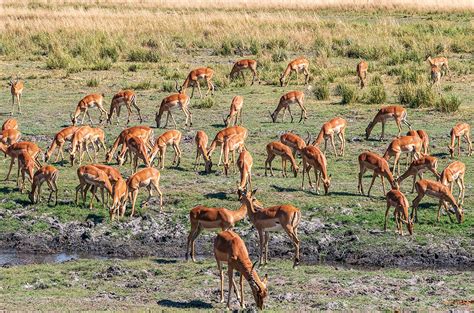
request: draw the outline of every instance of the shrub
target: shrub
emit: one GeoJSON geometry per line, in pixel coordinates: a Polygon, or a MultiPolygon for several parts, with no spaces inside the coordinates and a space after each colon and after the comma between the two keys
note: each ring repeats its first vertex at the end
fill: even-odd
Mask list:
{"type": "Polygon", "coordinates": [[[216,101],[214,97],[205,97],[205,98],[199,101],[196,101],[194,105],[192,106],[199,109],[210,108],[216,105],[216,101]]]}
{"type": "Polygon", "coordinates": [[[453,89],[453,85],[447,85],[443,87],[443,91],[448,92],[452,91],[453,89]]]}
{"type": "Polygon", "coordinates": [[[217,55],[221,55],[225,56],[232,55],[233,53],[233,49],[232,44],[230,41],[226,40],[222,42],[220,47],[217,49],[215,49],[214,54],[217,55]]]}
{"type": "Polygon", "coordinates": [[[110,46],[103,46],[102,48],[101,46],[100,52],[99,54],[101,59],[109,59],[113,62],[117,62],[119,55],[119,53],[116,47],[110,46]]]}
{"type": "Polygon", "coordinates": [[[336,88],[336,93],[342,97],[341,102],[341,104],[350,104],[356,101],[357,100],[357,96],[355,88],[352,86],[344,84],[339,84],[336,88]]]}
{"type": "Polygon", "coordinates": [[[329,86],[329,84],[325,81],[322,82],[314,88],[313,93],[316,99],[319,100],[328,100],[330,95],[329,86]]]}
{"type": "Polygon", "coordinates": [[[387,95],[385,89],[383,85],[376,85],[374,86],[370,86],[368,90],[366,95],[366,99],[365,99],[368,104],[380,104],[385,102],[387,97],[387,95]]]}
{"type": "Polygon", "coordinates": [[[439,100],[437,101],[435,106],[436,110],[443,112],[450,113],[454,112],[458,110],[461,104],[461,102],[460,98],[454,95],[451,95],[447,98],[441,96],[439,100]]]}
{"type": "Polygon", "coordinates": [[[383,86],[383,83],[382,79],[379,75],[375,75],[373,76],[372,76],[370,80],[369,85],[374,86],[383,86]]]}
{"type": "Polygon", "coordinates": [[[60,52],[55,52],[48,56],[48,57],[46,61],[46,65],[47,69],[66,69],[70,66],[72,62],[72,58],[68,55],[64,53],[60,52]]]}
{"type": "Polygon", "coordinates": [[[86,85],[89,87],[98,87],[99,85],[99,80],[96,78],[92,78],[88,80],[87,79],[86,85]]]}
{"type": "Polygon", "coordinates": [[[417,86],[410,84],[404,84],[400,86],[397,92],[400,103],[407,105],[412,108],[434,107],[436,104],[436,97],[433,91],[429,85],[421,85],[417,86]]]}
{"type": "Polygon", "coordinates": [[[133,50],[129,52],[127,57],[127,61],[132,62],[154,62],[154,63],[158,62],[162,59],[161,58],[158,52],[156,50],[142,49],[144,48],[140,49],[133,50]]]}
{"type": "Polygon", "coordinates": [[[128,71],[133,72],[137,72],[139,68],[140,67],[136,64],[131,64],[130,66],[129,64],[128,71]]]}
{"type": "Polygon", "coordinates": [[[287,60],[288,56],[286,51],[282,49],[278,49],[277,51],[272,54],[272,61],[275,62],[282,62],[286,60],[287,60]]]}
{"type": "Polygon", "coordinates": [[[175,83],[170,81],[166,81],[162,83],[162,88],[161,88],[163,92],[168,92],[168,93],[176,91],[175,90],[175,83]]]}
{"type": "Polygon", "coordinates": [[[91,66],[91,70],[96,71],[105,70],[109,70],[112,66],[112,61],[109,59],[99,59],[91,66]]]}
{"type": "Polygon", "coordinates": [[[414,70],[405,68],[402,68],[400,76],[398,82],[402,84],[406,83],[410,83],[417,84],[422,83],[424,80],[424,74],[423,74],[419,71],[414,70]]]}
{"type": "Polygon", "coordinates": [[[153,83],[152,82],[148,80],[149,81],[144,81],[133,84],[132,84],[124,89],[141,90],[145,90],[155,88],[157,88],[157,84],[153,83]]]}

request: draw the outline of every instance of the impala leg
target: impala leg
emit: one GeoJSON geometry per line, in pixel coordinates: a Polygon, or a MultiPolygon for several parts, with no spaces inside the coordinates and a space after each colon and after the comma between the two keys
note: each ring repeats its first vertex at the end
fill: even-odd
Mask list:
{"type": "Polygon", "coordinates": [[[413,175],[413,181],[411,193],[414,193],[415,186],[416,180],[417,175],[415,175],[417,174],[413,175]]]}
{"type": "Polygon", "coordinates": [[[411,215],[411,219],[415,218],[414,219],[415,222],[418,222],[417,215],[417,208],[420,202],[424,196],[424,193],[418,193],[417,197],[414,199],[413,203],[413,207],[411,215]]]}
{"type": "Polygon", "coordinates": [[[13,166],[15,161],[15,157],[11,157],[11,160],[9,168],[7,175],[5,179],[5,181],[9,179],[11,172],[13,166]]]}
{"type": "Polygon", "coordinates": [[[457,181],[458,185],[460,189],[460,190],[458,198],[458,202],[462,205],[464,204],[465,188],[464,180],[464,176],[460,176],[457,181]]]}
{"type": "Polygon", "coordinates": [[[387,221],[388,215],[390,208],[390,204],[387,200],[387,207],[385,212],[384,227],[384,231],[388,230],[387,229],[387,221]]]}
{"type": "Polygon", "coordinates": [[[264,256],[265,264],[269,263],[268,262],[268,251],[269,237],[270,235],[268,231],[265,231],[265,242],[264,247],[265,251],[264,256]]]}
{"type": "Polygon", "coordinates": [[[137,104],[136,105],[136,101],[132,102],[133,107],[136,109],[139,117],[140,123],[144,122],[143,121],[142,114],[141,116],[141,111],[137,104]]]}
{"type": "Polygon", "coordinates": [[[166,148],[167,150],[167,146],[166,144],[162,147],[160,157],[160,169],[164,169],[165,158],[166,148]]]}
{"type": "Polygon", "coordinates": [[[366,171],[367,170],[363,167],[360,167],[360,171],[358,177],[358,189],[359,193],[363,195],[364,193],[362,181],[363,176],[366,171]]]}
{"type": "Polygon", "coordinates": [[[374,172],[371,183],[369,187],[369,188],[367,196],[370,197],[370,192],[375,180],[377,176],[378,175],[374,172]]]}
{"type": "Polygon", "coordinates": [[[224,301],[224,292],[223,288],[224,280],[224,276],[222,267],[222,263],[216,259],[218,268],[220,279],[220,303],[223,303],[224,301]]]}
{"type": "Polygon", "coordinates": [[[382,131],[380,139],[380,141],[383,141],[384,140],[385,128],[385,121],[382,121],[382,131]]]}
{"type": "Polygon", "coordinates": [[[293,117],[290,107],[290,105],[288,105],[287,108],[288,111],[291,119],[291,123],[293,123],[293,119],[294,121],[293,117]]]}
{"type": "Polygon", "coordinates": [[[335,156],[336,156],[337,158],[338,154],[336,150],[334,139],[334,135],[332,134],[331,133],[330,138],[331,144],[333,148],[335,156]]]}
{"type": "Polygon", "coordinates": [[[134,217],[133,216],[135,212],[135,206],[138,194],[138,189],[134,189],[136,190],[133,190],[133,192],[131,192],[132,211],[131,212],[130,217],[134,217]]]}
{"type": "Polygon", "coordinates": [[[159,187],[159,181],[157,180],[153,180],[152,182],[153,186],[158,193],[160,197],[160,213],[164,212],[163,211],[163,195],[159,187]]]}
{"type": "Polygon", "coordinates": [[[461,150],[461,146],[460,148],[461,144],[461,137],[460,136],[456,139],[458,139],[458,157],[460,156],[461,150]]]}
{"type": "Polygon", "coordinates": [[[228,272],[228,276],[229,284],[228,293],[227,308],[230,309],[230,304],[233,288],[234,284],[233,273],[233,267],[232,269],[229,265],[228,272]]]}
{"type": "Polygon", "coordinates": [[[296,229],[294,229],[292,225],[286,225],[284,228],[285,231],[289,237],[291,241],[292,241],[295,248],[294,262],[293,267],[294,269],[299,263],[299,248],[300,242],[296,234],[296,229]]]}
{"type": "Polygon", "coordinates": [[[344,133],[341,131],[338,135],[338,137],[341,143],[340,155],[343,157],[344,157],[345,143],[344,133]]]}
{"type": "Polygon", "coordinates": [[[243,276],[241,272],[239,281],[240,289],[240,300],[241,308],[245,308],[244,296],[243,285],[243,281],[244,277],[243,276]]]}
{"type": "Polygon", "coordinates": [[[283,177],[287,177],[286,172],[286,161],[282,156],[281,162],[282,160],[282,175],[283,177]]]}
{"type": "Polygon", "coordinates": [[[165,129],[167,127],[170,115],[171,114],[169,110],[168,109],[166,117],[166,121],[164,127],[165,129]]]}
{"type": "Polygon", "coordinates": [[[171,116],[172,121],[174,125],[174,128],[177,129],[177,124],[172,113],[170,112],[172,111],[168,111],[170,116],[171,116]]]}
{"type": "Polygon", "coordinates": [[[386,191],[384,179],[383,175],[379,176],[381,177],[381,181],[383,190],[384,197],[386,195],[386,191]]]}
{"type": "Polygon", "coordinates": [[[257,230],[259,238],[260,254],[259,263],[263,265],[264,263],[265,265],[264,256],[264,250],[265,242],[264,233],[263,229],[258,228],[257,230]]]}
{"type": "Polygon", "coordinates": [[[11,115],[15,114],[14,113],[15,99],[15,97],[12,93],[12,110],[10,114],[11,115]]]}

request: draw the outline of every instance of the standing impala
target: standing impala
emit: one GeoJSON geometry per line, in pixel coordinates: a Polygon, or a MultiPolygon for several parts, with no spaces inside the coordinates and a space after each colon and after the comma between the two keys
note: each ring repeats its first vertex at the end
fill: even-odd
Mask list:
{"type": "Polygon", "coordinates": [[[423,152],[421,152],[425,155],[429,154],[429,144],[430,142],[429,137],[426,131],[424,130],[410,130],[407,132],[407,136],[417,136],[421,138],[422,142],[423,152]]]}
{"type": "Polygon", "coordinates": [[[216,147],[221,146],[221,148],[219,160],[218,165],[221,165],[221,161],[223,154],[224,150],[223,148],[224,140],[228,137],[237,134],[242,134],[242,135],[246,140],[248,133],[248,132],[246,128],[239,126],[233,126],[224,129],[218,132],[214,138],[208,150],[209,159],[210,158],[213,152],[216,148],[216,147]]]}
{"type": "Polygon", "coordinates": [[[5,145],[8,146],[19,141],[21,137],[21,133],[18,130],[14,129],[7,129],[0,132],[0,142],[5,145]]]}
{"type": "Polygon", "coordinates": [[[92,108],[97,107],[100,111],[100,119],[99,123],[102,123],[103,119],[102,118],[103,113],[107,119],[107,113],[103,106],[103,100],[104,94],[90,94],[81,99],[77,105],[74,113],[71,115],[71,119],[73,126],[75,126],[79,117],[82,112],[83,116],[80,124],[83,124],[85,119],[86,114],[88,116],[91,124],[94,124],[88,110],[92,108]]]}
{"type": "Polygon", "coordinates": [[[409,214],[409,204],[407,199],[403,193],[396,189],[392,189],[387,193],[386,198],[387,208],[385,214],[384,227],[384,231],[388,230],[387,229],[387,219],[389,211],[392,206],[395,208],[394,212],[394,216],[397,229],[400,235],[403,236],[402,222],[406,224],[407,229],[410,235],[414,234],[413,233],[413,219],[410,219],[409,214]]]}
{"type": "Polygon", "coordinates": [[[238,96],[234,96],[232,100],[230,108],[230,111],[226,118],[223,119],[225,126],[227,127],[232,119],[234,119],[233,126],[237,125],[239,119],[241,126],[243,123],[242,118],[243,98],[244,97],[238,96]]]}
{"type": "Polygon", "coordinates": [[[239,170],[240,174],[240,183],[237,189],[241,191],[245,189],[250,190],[251,190],[252,186],[252,177],[251,179],[252,173],[253,159],[250,153],[245,149],[239,154],[239,157],[237,161],[237,166],[239,170]]]}
{"type": "MultiPolygon", "coordinates": [[[[416,136],[404,136],[397,138],[393,139],[387,148],[385,153],[382,157],[388,162],[393,155],[395,157],[392,172],[395,172],[396,168],[398,171],[398,175],[400,175],[400,169],[399,160],[402,153],[406,153],[410,154],[414,156],[415,160],[421,158],[422,141],[420,137],[416,136]]],[[[407,160],[408,162],[408,155],[407,160]]]]}
{"type": "Polygon", "coordinates": [[[441,85],[440,87],[441,81],[441,70],[438,66],[434,65],[431,65],[430,72],[431,87],[436,86],[436,91],[437,89],[438,93],[441,93],[441,85]]]}
{"type": "Polygon", "coordinates": [[[277,118],[280,111],[283,110],[282,122],[283,122],[287,109],[290,115],[291,121],[293,123],[293,117],[291,112],[290,105],[295,103],[298,104],[301,110],[301,113],[299,123],[307,119],[307,112],[304,106],[304,93],[300,91],[290,91],[282,96],[277,107],[272,114],[270,111],[270,115],[274,124],[277,120],[277,118]]]}
{"type": "Polygon", "coordinates": [[[38,157],[41,151],[41,150],[35,143],[29,142],[17,142],[7,147],[0,142],[0,151],[11,158],[9,169],[5,180],[9,179],[14,162],[23,151],[27,151],[33,159],[38,167],[42,167],[39,161],[38,162],[38,157]]]}
{"type": "Polygon", "coordinates": [[[230,136],[225,139],[223,147],[224,149],[224,171],[226,176],[228,175],[229,165],[229,155],[232,151],[232,163],[235,168],[235,151],[238,151],[238,153],[245,149],[244,143],[245,139],[244,134],[236,134],[231,136],[230,136]]]}
{"type": "Polygon", "coordinates": [[[212,82],[212,78],[214,74],[214,70],[210,68],[206,67],[201,67],[203,68],[198,68],[191,71],[188,75],[182,86],[178,90],[179,93],[186,93],[186,89],[190,86],[192,86],[192,90],[191,97],[192,98],[194,93],[194,89],[197,85],[198,90],[200,94],[200,98],[202,98],[202,94],[199,80],[205,80],[207,84],[207,88],[206,97],[210,91],[212,96],[214,92],[214,86],[212,82]]]}
{"type": "MultiPolygon", "coordinates": [[[[133,172],[136,172],[138,165],[138,161],[139,157],[142,160],[146,167],[150,167],[151,165],[149,160],[149,156],[147,150],[146,145],[143,139],[139,137],[131,136],[127,141],[127,147],[133,156],[133,172]]],[[[119,155],[119,165],[122,166],[125,161],[125,153],[119,155]]]]}
{"type": "Polygon", "coordinates": [[[25,176],[28,175],[28,179],[31,183],[32,182],[36,165],[34,160],[30,155],[28,151],[24,150],[22,150],[18,156],[18,165],[17,186],[18,186],[21,193],[23,193],[24,188],[25,184],[25,176]],[[21,178],[20,180],[20,176],[21,174],[21,178]]]}
{"type": "Polygon", "coordinates": [[[207,134],[203,131],[197,131],[195,138],[196,148],[196,157],[195,161],[194,170],[198,169],[197,168],[200,156],[202,156],[203,159],[205,163],[205,172],[210,174],[212,166],[212,162],[207,152],[208,138],[207,134]]]}
{"type": "Polygon", "coordinates": [[[443,206],[445,209],[451,222],[452,220],[450,213],[453,212],[448,209],[446,202],[450,204],[452,207],[456,216],[458,223],[462,223],[464,219],[464,213],[461,206],[458,205],[448,187],[439,182],[435,181],[428,180],[422,179],[416,183],[415,187],[418,194],[413,203],[413,209],[411,214],[411,218],[416,222],[418,222],[417,215],[417,209],[420,202],[425,195],[435,198],[439,200],[439,204],[437,217],[437,221],[440,221],[441,206],[443,206]]]}
{"type": "Polygon", "coordinates": [[[325,142],[324,152],[326,152],[328,139],[329,139],[334,150],[336,157],[338,156],[335,145],[334,140],[334,135],[337,135],[341,143],[341,147],[340,152],[341,156],[344,156],[345,144],[345,131],[347,124],[346,120],[340,117],[336,117],[323,124],[319,133],[317,137],[311,145],[318,145],[322,142],[323,138],[325,142]]]}
{"type": "MultiPolygon", "coordinates": [[[[304,74],[305,78],[305,86],[308,82],[309,76],[309,62],[306,58],[300,57],[299,58],[292,60],[287,66],[285,70],[280,77],[280,84],[282,88],[285,84],[285,81],[293,71],[294,72],[296,73],[296,81],[298,81],[298,73],[301,72],[304,74]]],[[[289,78],[286,84],[287,86],[289,82],[289,78]]]]}
{"type": "Polygon", "coordinates": [[[320,181],[322,180],[325,193],[327,195],[330,185],[330,180],[331,176],[327,172],[327,161],[325,155],[320,150],[320,149],[314,146],[308,146],[302,150],[303,167],[302,176],[302,182],[301,187],[304,191],[304,181],[305,173],[308,177],[310,188],[314,188],[311,179],[310,171],[312,167],[314,170],[316,182],[316,190],[319,195],[319,191],[320,181]]]}
{"type": "MultiPolygon", "coordinates": [[[[79,180],[79,184],[76,188],[76,197],[75,202],[77,206],[78,200],[78,193],[81,192],[81,196],[84,204],[85,204],[87,189],[88,191],[88,186],[92,187],[91,190],[92,195],[90,202],[89,207],[92,211],[94,198],[96,198],[96,194],[97,190],[101,189],[105,189],[110,196],[112,193],[112,186],[109,179],[107,174],[103,171],[92,165],[86,165],[78,168],[77,171],[77,175],[79,180]]],[[[104,198],[102,199],[103,204],[105,208],[104,198]]]]}
{"type": "Polygon", "coordinates": [[[295,157],[297,153],[301,155],[301,151],[307,146],[307,143],[299,136],[291,132],[283,133],[280,137],[280,141],[292,149],[293,155],[295,157]]]}
{"type": "Polygon", "coordinates": [[[12,108],[11,115],[13,115],[15,106],[15,98],[16,100],[18,109],[18,113],[21,114],[21,107],[20,105],[22,94],[24,87],[24,83],[17,78],[16,80],[10,80],[9,83],[11,93],[12,97],[12,108]]]}
{"type": "Polygon", "coordinates": [[[437,171],[438,160],[434,156],[424,155],[418,159],[413,161],[405,172],[405,173],[398,177],[397,181],[399,185],[407,178],[410,176],[413,176],[412,192],[413,194],[415,186],[417,175],[421,179],[423,178],[422,174],[427,170],[431,171],[437,178],[441,177],[437,171]]]}
{"type": "Polygon", "coordinates": [[[54,167],[50,165],[46,165],[37,170],[34,175],[32,183],[32,188],[30,194],[29,192],[29,197],[30,201],[34,204],[39,202],[41,198],[41,188],[42,184],[46,182],[50,190],[49,198],[47,203],[49,204],[52,198],[53,193],[55,193],[55,202],[54,206],[56,206],[58,201],[58,189],[57,182],[59,171],[54,167]]]}
{"type": "Polygon", "coordinates": [[[93,133],[93,129],[88,126],[81,126],[73,135],[71,146],[72,148],[70,152],[70,156],[71,166],[73,166],[75,162],[76,158],[76,151],[80,152],[79,153],[79,165],[81,165],[84,151],[85,150],[91,162],[93,162],[92,158],[89,151],[88,144],[91,143],[91,137],[93,133]]]}
{"type": "Polygon", "coordinates": [[[356,68],[357,76],[359,79],[360,87],[361,89],[365,87],[365,82],[367,78],[368,64],[367,62],[363,61],[362,61],[358,63],[356,68]]]}
{"type": "Polygon", "coordinates": [[[393,175],[391,171],[388,163],[385,159],[374,153],[369,151],[365,151],[359,155],[358,159],[360,170],[358,177],[358,190],[360,194],[364,195],[362,180],[364,173],[368,170],[373,170],[373,175],[372,180],[367,194],[370,198],[370,192],[375,180],[377,176],[381,177],[382,186],[384,195],[386,194],[385,188],[384,177],[388,179],[388,180],[391,185],[392,189],[398,189],[398,185],[394,179],[393,175]]]}
{"type": "Polygon", "coordinates": [[[128,115],[126,124],[128,125],[130,121],[130,116],[132,113],[131,105],[137,110],[138,117],[141,124],[143,120],[142,118],[140,109],[137,104],[136,99],[137,97],[135,92],[131,90],[123,90],[115,94],[112,100],[107,120],[107,124],[111,124],[112,120],[113,114],[116,113],[117,126],[119,124],[119,120],[121,108],[122,105],[125,105],[127,109],[128,115]]]}
{"type": "Polygon", "coordinates": [[[162,213],[163,207],[163,196],[161,191],[159,187],[160,173],[157,169],[151,167],[140,170],[131,176],[127,179],[127,183],[129,198],[132,203],[132,210],[130,216],[133,217],[135,210],[135,205],[138,195],[139,189],[144,187],[148,189],[149,195],[144,205],[147,205],[152,196],[152,192],[153,188],[157,191],[160,197],[160,213],[162,213]]]}
{"type": "Polygon", "coordinates": [[[293,156],[291,149],[283,143],[274,141],[266,145],[267,154],[267,158],[265,162],[265,176],[267,176],[267,168],[269,168],[271,176],[273,176],[272,161],[276,156],[280,156],[282,160],[282,171],[283,177],[287,177],[286,169],[287,161],[289,160],[291,164],[294,175],[296,178],[299,169],[293,156]]]}
{"type": "Polygon", "coordinates": [[[18,129],[18,124],[16,119],[11,118],[6,120],[5,121],[2,125],[2,132],[3,130],[14,129],[18,129]]]}
{"type": "Polygon", "coordinates": [[[166,149],[168,145],[172,146],[175,152],[173,160],[173,165],[179,166],[181,158],[181,150],[179,146],[181,139],[182,135],[180,131],[176,130],[171,130],[165,132],[157,138],[157,139],[151,153],[150,162],[152,164],[155,157],[159,152],[159,168],[164,170],[165,155],[166,149]]]}
{"type": "Polygon", "coordinates": [[[464,194],[465,190],[464,177],[466,168],[465,164],[459,161],[454,161],[447,166],[442,172],[440,176],[440,181],[443,185],[448,186],[449,184],[451,193],[453,192],[453,187],[455,181],[459,188],[458,202],[461,206],[464,201],[464,194]]]}
{"type": "Polygon", "coordinates": [[[112,205],[109,210],[110,219],[113,221],[115,216],[120,217],[124,217],[127,203],[128,199],[128,189],[126,181],[121,178],[113,185],[112,196],[112,205]]]}
{"type": "Polygon", "coordinates": [[[166,118],[166,122],[163,128],[166,128],[168,124],[169,118],[170,116],[174,124],[174,127],[177,128],[176,122],[172,114],[172,109],[176,108],[180,108],[184,113],[186,118],[185,122],[185,126],[192,126],[192,114],[189,109],[190,97],[183,93],[176,93],[178,94],[173,94],[164,98],[161,103],[159,110],[156,114],[155,120],[156,122],[157,128],[160,128],[161,123],[161,119],[164,113],[167,113],[166,118]]]}
{"type": "Polygon", "coordinates": [[[253,85],[256,79],[257,79],[259,84],[260,84],[260,80],[258,76],[257,69],[257,62],[256,60],[248,59],[244,59],[238,61],[234,63],[233,67],[229,75],[229,79],[232,81],[239,74],[241,74],[241,76],[245,83],[245,77],[243,73],[244,70],[248,70],[252,72],[253,76],[251,85],[253,85]]]}
{"type": "Polygon", "coordinates": [[[468,143],[468,156],[472,156],[472,143],[470,137],[470,125],[466,123],[458,123],[452,128],[450,133],[451,139],[451,143],[448,147],[451,158],[454,158],[455,144],[456,138],[457,140],[458,152],[458,157],[460,156],[461,150],[461,137],[464,137],[468,143]]]}
{"type": "Polygon", "coordinates": [[[446,70],[449,75],[449,71],[448,60],[446,57],[438,57],[432,58],[429,56],[426,61],[432,66],[434,65],[440,68],[441,69],[446,70]]]}
{"type": "Polygon", "coordinates": [[[229,285],[227,307],[230,310],[230,302],[232,294],[232,288],[236,288],[236,293],[240,301],[241,308],[244,308],[243,278],[247,280],[251,289],[256,305],[259,309],[263,309],[264,304],[264,300],[268,295],[268,290],[266,286],[267,282],[267,274],[262,282],[254,269],[256,262],[252,265],[247,249],[243,240],[233,231],[227,230],[219,233],[214,241],[214,254],[218,267],[220,278],[220,302],[224,303],[224,292],[223,288],[224,282],[224,276],[222,263],[228,263],[228,273],[229,285]],[[234,270],[240,271],[240,297],[234,282],[233,275],[234,270]]]}
{"type": "Polygon", "coordinates": [[[153,131],[150,127],[144,126],[135,126],[126,129],[122,131],[116,139],[111,149],[107,152],[106,157],[106,162],[110,162],[112,160],[113,156],[119,145],[123,145],[122,146],[124,152],[126,149],[126,142],[129,137],[138,137],[142,138],[147,145],[147,148],[151,149],[150,141],[152,140],[153,135],[153,131]]]}
{"type": "Polygon", "coordinates": [[[75,133],[79,128],[80,127],[74,126],[70,126],[65,128],[60,131],[55,135],[51,144],[45,155],[45,160],[47,163],[56,148],[58,148],[58,151],[55,162],[59,161],[58,160],[61,155],[61,160],[64,160],[63,145],[68,141],[72,141],[72,139],[75,133]]]}
{"type": "Polygon", "coordinates": [[[401,121],[411,129],[411,125],[407,122],[407,113],[406,109],[400,106],[387,106],[381,108],[376,115],[372,121],[370,122],[365,131],[366,135],[366,139],[368,140],[371,133],[374,127],[378,123],[382,123],[382,131],[381,135],[380,140],[384,140],[385,124],[387,120],[393,118],[397,125],[399,131],[397,136],[400,136],[402,130],[401,125],[401,121]]]}

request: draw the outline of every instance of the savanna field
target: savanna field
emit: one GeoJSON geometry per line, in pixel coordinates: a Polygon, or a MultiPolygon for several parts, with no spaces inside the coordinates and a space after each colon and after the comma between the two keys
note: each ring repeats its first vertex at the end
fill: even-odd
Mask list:
{"type": "MultiPolygon", "coordinates": [[[[90,93],[104,93],[104,107],[108,112],[113,95],[122,89],[134,89],[146,125],[153,128],[154,139],[173,126],[156,128],[155,115],[163,98],[176,92],[175,82],[181,85],[190,71],[201,66],[214,69],[215,94],[200,98],[197,89],[189,104],[194,124],[186,128],[183,111],[172,110],[182,136],[180,167],[172,166],[173,149],[168,147],[160,181],[165,213],[159,213],[159,200],[155,193],[147,207],[140,206],[147,196],[145,188],[139,192],[136,217],[129,218],[130,204],[124,218],[110,222],[108,209],[96,200],[92,212],[87,205],[74,204],[78,165],[69,164],[69,142],[65,146],[65,161],[54,162],[57,151],[49,162],[59,170],[58,206],[47,205],[47,186],[43,186],[42,202],[34,204],[16,186],[16,163],[9,181],[4,181],[11,159],[0,155],[0,260],[3,253],[47,255],[63,252],[77,255],[77,259],[62,263],[20,264],[5,263],[0,270],[0,310],[12,311],[107,310],[225,310],[225,303],[219,303],[219,277],[213,251],[214,232],[206,231],[196,239],[197,262],[185,262],[186,240],[190,228],[189,211],[198,204],[238,210],[237,184],[240,178],[237,168],[226,177],[218,163],[219,149],[212,154],[212,172],[206,175],[203,163],[194,171],[196,131],[203,130],[209,137],[209,145],[223,125],[233,96],[243,96],[243,126],[249,130],[245,146],[253,157],[252,182],[258,200],[266,206],[288,203],[300,208],[302,217],[298,235],[301,241],[301,265],[292,269],[293,247],[285,232],[271,233],[269,247],[269,265],[257,267],[259,276],[268,275],[268,293],[264,310],[274,311],[303,310],[471,310],[474,299],[474,238],[473,157],[468,157],[466,141],[462,141],[461,156],[453,158],[466,164],[463,224],[451,222],[445,213],[437,222],[438,200],[426,196],[421,202],[413,235],[398,236],[391,208],[387,232],[383,231],[386,201],[378,178],[369,197],[358,194],[358,155],[367,149],[382,155],[398,130],[393,120],[387,120],[384,142],[379,141],[381,123],[376,125],[368,141],[364,131],[382,105],[403,105],[413,129],[424,129],[430,137],[430,153],[437,158],[439,173],[453,160],[449,157],[450,129],[459,122],[471,123],[474,115],[474,18],[471,5],[460,2],[428,9],[423,1],[416,8],[382,2],[377,8],[345,2],[333,7],[303,1],[296,6],[277,1],[221,3],[198,1],[188,8],[186,3],[35,1],[5,1],[0,4],[0,123],[11,117],[10,79],[23,79],[22,114],[15,113],[23,141],[33,141],[45,152],[57,132],[69,125],[77,102],[90,93]],[[329,144],[326,154],[331,182],[328,195],[310,190],[305,176],[305,190],[301,189],[302,165],[297,176],[282,177],[280,157],[273,160],[274,177],[265,176],[266,145],[288,131],[314,139],[324,122],[338,116],[347,120],[345,157],[335,156],[329,144]],[[300,109],[295,103],[290,107],[295,119],[292,124],[288,115],[273,124],[269,113],[274,111],[282,94],[294,90],[303,91],[308,119],[298,124],[300,109]],[[292,75],[288,86],[280,87],[279,77],[290,61],[302,55],[309,60],[309,83],[304,85],[304,74],[292,75]],[[255,58],[261,83],[252,85],[250,71],[232,81],[228,77],[235,60],[255,58]],[[443,56],[449,59],[449,72],[441,76],[439,89],[431,85],[428,57],[443,56]],[[360,89],[355,66],[363,59],[369,64],[366,86],[360,89]]],[[[247,217],[234,227],[247,246],[252,261],[259,259],[258,235],[247,217]]],[[[104,129],[107,149],[126,126],[126,109],[122,106],[120,123],[98,125],[100,111],[95,108],[89,110],[95,125],[104,129]]],[[[108,164],[118,168],[125,179],[133,173],[128,162],[119,168],[115,159],[108,164]]],[[[402,183],[401,189],[412,206],[411,177],[402,183]]],[[[247,307],[256,308],[249,285],[244,281],[247,307]]],[[[373,175],[369,170],[362,180],[366,191],[373,175]]],[[[100,150],[96,161],[105,164],[105,151],[100,150]]],[[[140,125],[135,110],[129,126],[140,125]]],[[[240,306],[234,294],[231,306],[235,310],[240,306]]],[[[405,156],[401,160],[401,172],[405,171],[405,156]]],[[[435,180],[428,171],[423,177],[435,180]]],[[[409,129],[402,123],[403,135],[409,129]]]]}

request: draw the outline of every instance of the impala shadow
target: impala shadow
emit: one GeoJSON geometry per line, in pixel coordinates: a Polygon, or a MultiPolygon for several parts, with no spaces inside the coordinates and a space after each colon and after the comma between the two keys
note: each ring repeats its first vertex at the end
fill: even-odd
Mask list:
{"type": "Polygon", "coordinates": [[[293,192],[300,191],[302,190],[298,188],[287,187],[283,187],[275,185],[273,185],[273,184],[269,186],[278,192],[293,192]]]}
{"type": "Polygon", "coordinates": [[[180,301],[177,301],[166,299],[161,300],[157,301],[157,304],[166,307],[170,308],[189,309],[212,309],[213,307],[210,303],[204,302],[200,300],[180,301]]]}
{"type": "Polygon", "coordinates": [[[229,198],[227,194],[228,193],[222,192],[217,192],[215,193],[209,193],[205,194],[205,198],[210,199],[218,199],[222,200],[226,199],[228,200],[229,198]]]}

